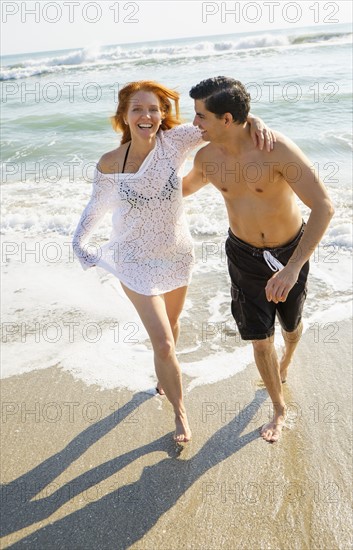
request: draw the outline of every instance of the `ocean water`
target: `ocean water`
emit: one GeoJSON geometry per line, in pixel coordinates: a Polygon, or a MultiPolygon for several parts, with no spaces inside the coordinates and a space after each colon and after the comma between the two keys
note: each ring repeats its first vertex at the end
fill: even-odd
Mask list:
{"type": "MultiPolygon", "coordinates": [[[[193,102],[188,96],[189,87],[205,78],[222,74],[237,78],[247,85],[252,97],[252,112],[260,116],[273,128],[285,133],[299,145],[317,168],[335,204],[336,214],[327,232],[312,258],[308,297],[304,315],[305,329],[310,332],[314,346],[340,340],[338,322],[351,316],[352,203],[351,64],[351,28],[347,25],[331,26],[198,38],[77,50],[70,50],[3,57],[0,78],[2,100],[2,218],[2,338],[3,352],[2,373],[3,377],[57,365],[89,383],[95,383],[102,387],[126,387],[132,390],[145,390],[152,387],[155,379],[151,349],[146,333],[130,303],[113,277],[97,270],[82,271],[71,250],[71,238],[81,213],[90,196],[93,169],[100,156],[118,145],[119,137],[111,128],[109,117],[114,113],[119,87],[132,80],[154,79],[180,91],[182,116],[187,123],[193,119],[193,102]]],[[[222,197],[210,185],[186,200],[187,217],[195,243],[197,262],[182,318],[182,328],[178,351],[183,372],[188,375],[187,389],[234,375],[252,362],[251,345],[241,341],[230,312],[229,284],[224,249],[227,227],[227,217],[222,197]]],[[[102,243],[109,235],[110,220],[108,215],[91,239],[102,243]]],[[[191,154],[185,166],[186,172],[193,162],[191,154]]]]}

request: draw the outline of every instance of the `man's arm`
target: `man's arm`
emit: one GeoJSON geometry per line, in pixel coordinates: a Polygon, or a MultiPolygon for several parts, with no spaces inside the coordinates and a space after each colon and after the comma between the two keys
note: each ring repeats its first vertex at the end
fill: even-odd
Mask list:
{"type": "Polygon", "coordinates": [[[193,166],[190,172],[183,178],[182,187],[182,192],[184,197],[194,193],[209,183],[207,179],[204,175],[202,168],[202,156],[203,158],[202,150],[207,149],[207,145],[206,147],[197,152],[195,156],[193,166]]]}
{"type": "Polygon", "coordinates": [[[301,268],[310,257],[324,234],[334,213],[334,209],[323,183],[313,169],[311,163],[299,148],[290,140],[279,135],[277,140],[276,151],[281,158],[281,166],[288,169],[290,165],[295,170],[298,176],[292,176],[293,180],[289,181],[288,174],[286,180],[290,186],[303,203],[311,210],[302,238],[287,264],[282,270],[274,274],[268,282],[266,288],[267,299],[276,303],[285,301],[291,289],[297,281],[301,268]]]}

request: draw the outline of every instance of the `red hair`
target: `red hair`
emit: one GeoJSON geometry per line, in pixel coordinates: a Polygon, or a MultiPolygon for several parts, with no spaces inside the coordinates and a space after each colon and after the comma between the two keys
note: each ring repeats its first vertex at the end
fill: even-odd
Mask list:
{"type": "Polygon", "coordinates": [[[113,127],[115,131],[122,131],[121,145],[131,140],[131,135],[129,126],[124,123],[124,118],[128,109],[130,99],[137,91],[145,91],[154,93],[158,97],[161,110],[164,118],[160,127],[161,130],[167,130],[172,128],[177,125],[181,124],[179,117],[179,93],[168,88],[154,81],[144,80],[129,83],[119,91],[117,108],[116,113],[111,119],[113,127]],[[173,114],[173,107],[172,100],[174,103],[175,114],[173,114]]]}

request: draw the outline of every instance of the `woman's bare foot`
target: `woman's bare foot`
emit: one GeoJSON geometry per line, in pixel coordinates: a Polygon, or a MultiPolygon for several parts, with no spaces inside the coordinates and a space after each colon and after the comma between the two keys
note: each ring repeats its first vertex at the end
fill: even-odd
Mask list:
{"type": "Polygon", "coordinates": [[[156,388],[157,393],[161,395],[165,395],[165,393],[159,381],[158,382],[156,388]]]}
{"type": "Polygon", "coordinates": [[[271,443],[276,442],[279,440],[285,421],[284,415],[278,415],[276,414],[271,422],[265,424],[261,429],[261,435],[263,439],[271,443]]]}
{"type": "Polygon", "coordinates": [[[183,443],[188,442],[191,438],[191,431],[188,422],[187,417],[185,413],[180,413],[182,414],[176,414],[175,416],[176,430],[174,435],[173,438],[177,443],[183,443]]]}

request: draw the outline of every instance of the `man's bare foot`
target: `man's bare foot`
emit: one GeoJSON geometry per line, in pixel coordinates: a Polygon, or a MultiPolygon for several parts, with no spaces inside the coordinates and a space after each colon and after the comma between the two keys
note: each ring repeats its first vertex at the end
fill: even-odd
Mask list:
{"type": "Polygon", "coordinates": [[[174,435],[173,438],[177,443],[183,443],[188,442],[191,438],[191,432],[186,415],[185,413],[183,414],[177,415],[175,416],[176,430],[174,435]]]}
{"type": "Polygon", "coordinates": [[[165,395],[165,393],[159,381],[158,382],[156,388],[157,393],[161,395],[165,395]]]}
{"type": "Polygon", "coordinates": [[[281,435],[282,429],[284,425],[285,419],[283,415],[273,417],[275,418],[270,422],[265,424],[261,429],[261,435],[264,440],[273,443],[278,441],[281,435]]]}

